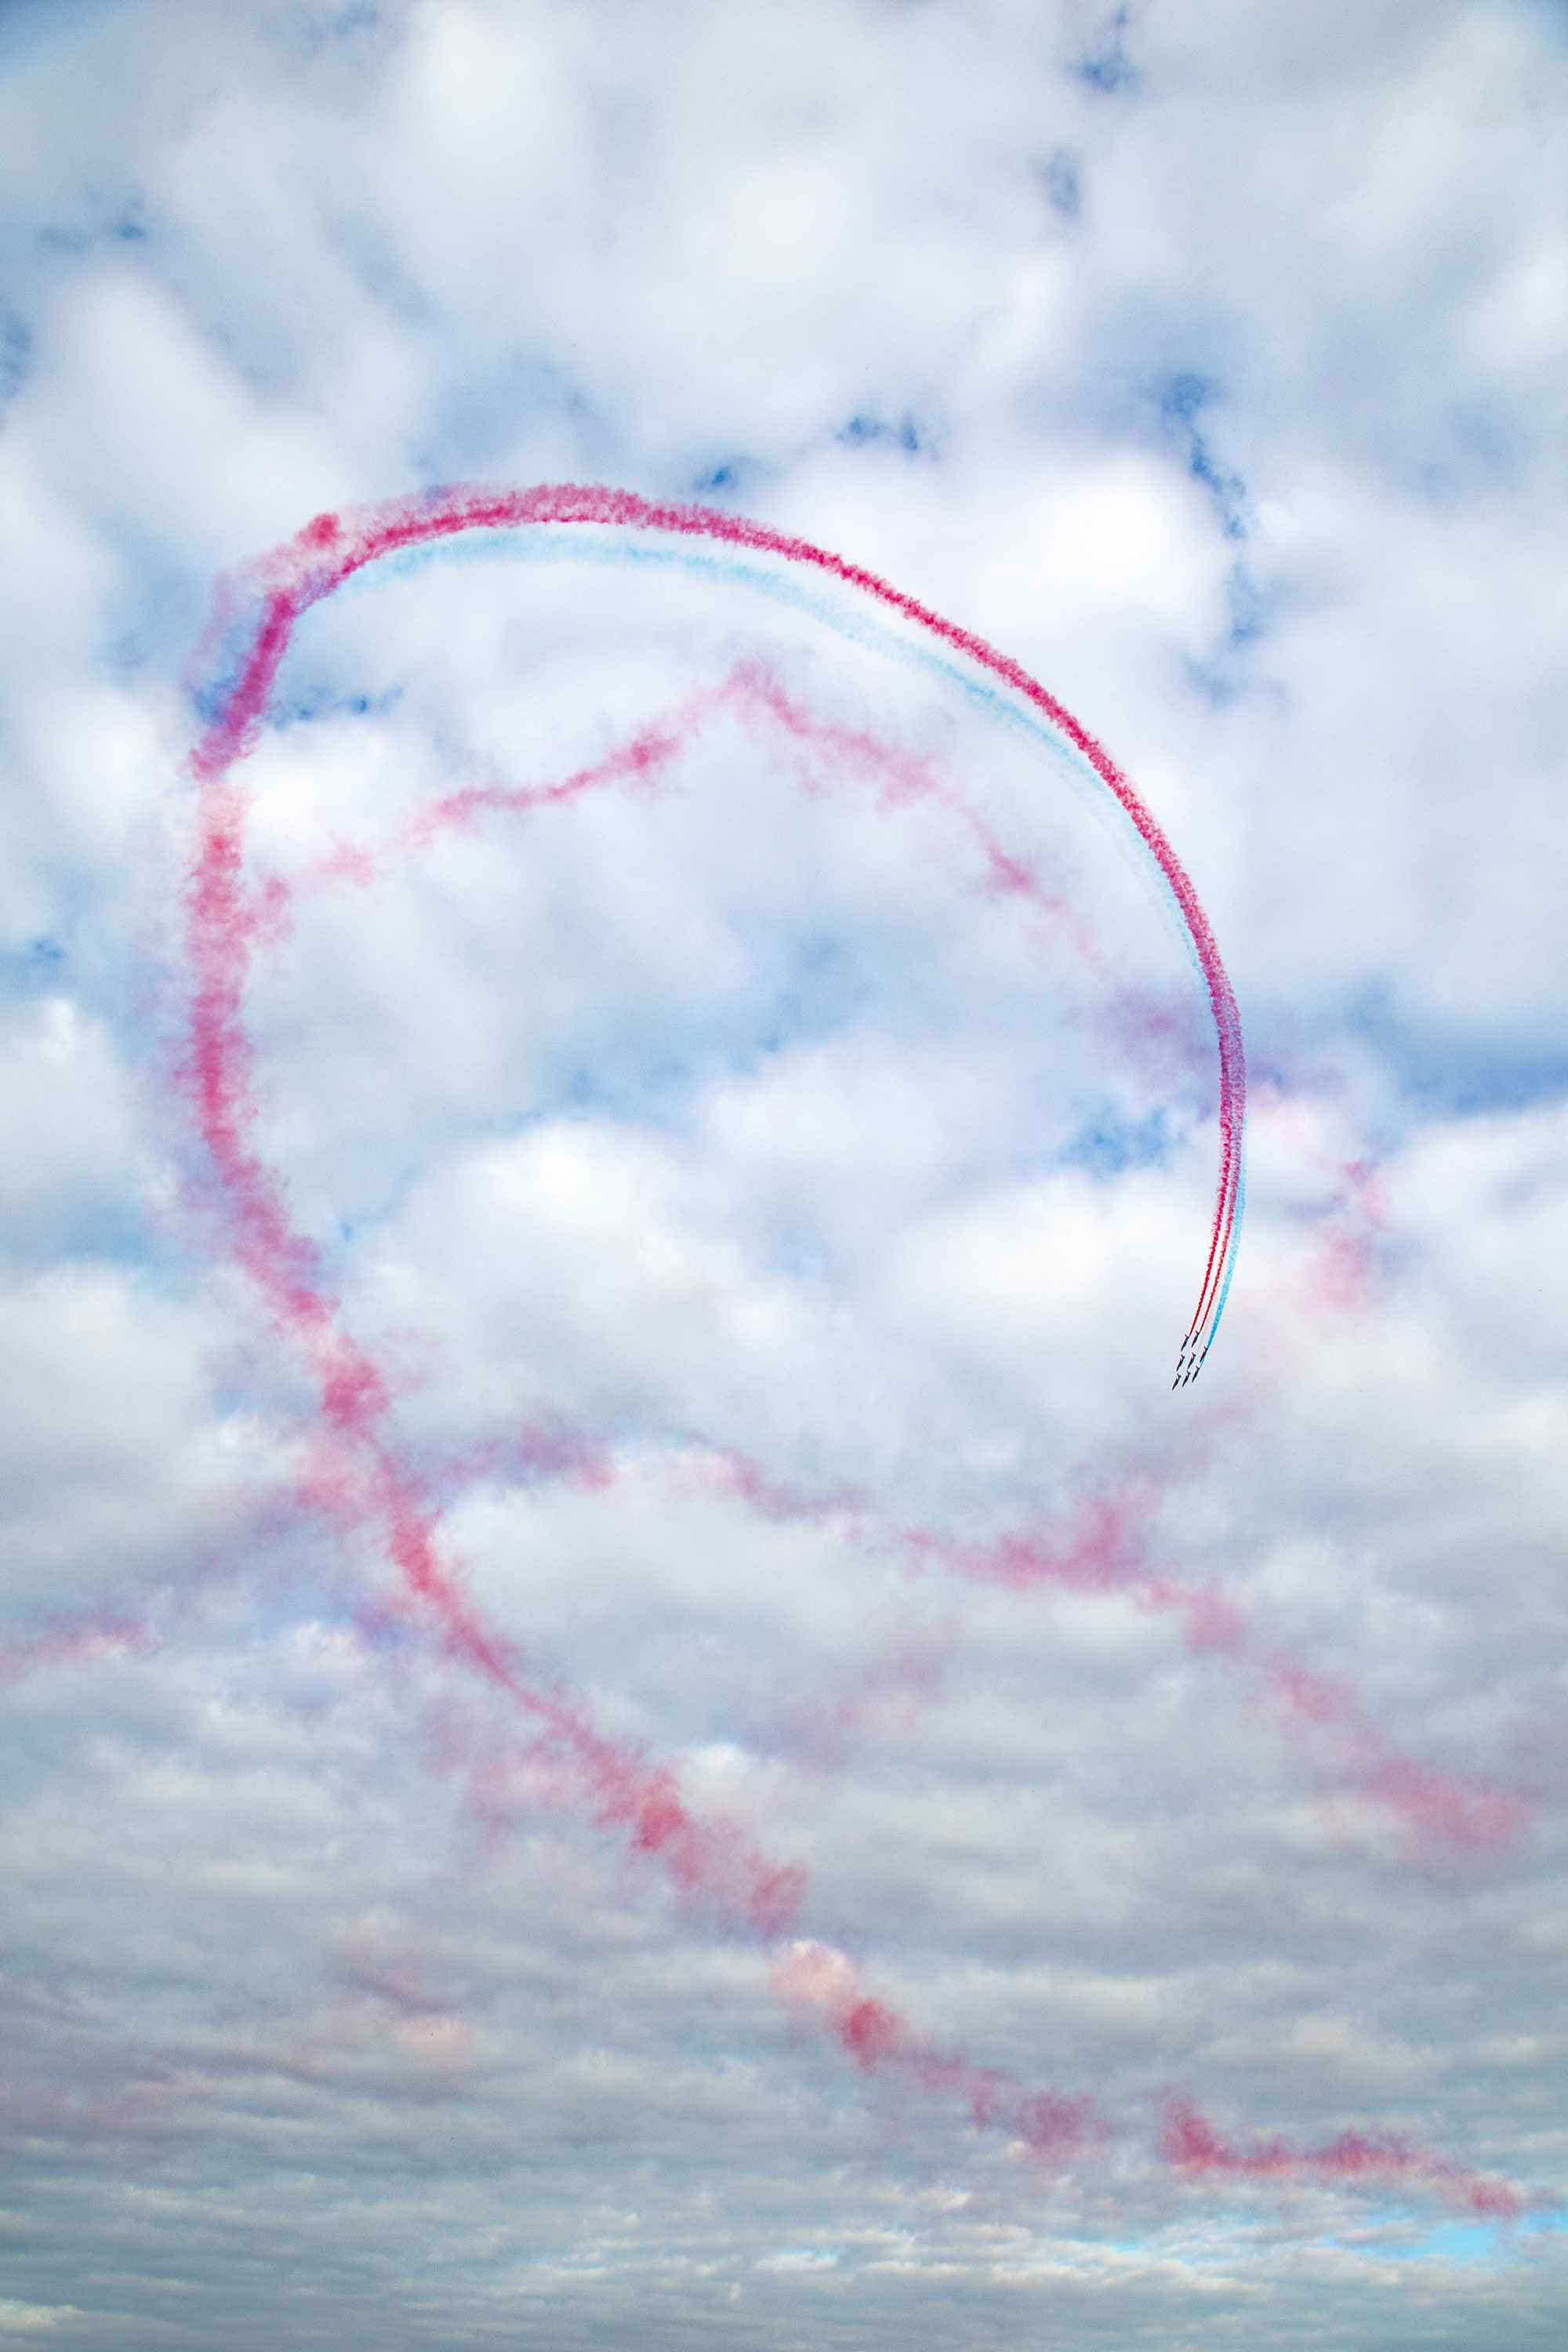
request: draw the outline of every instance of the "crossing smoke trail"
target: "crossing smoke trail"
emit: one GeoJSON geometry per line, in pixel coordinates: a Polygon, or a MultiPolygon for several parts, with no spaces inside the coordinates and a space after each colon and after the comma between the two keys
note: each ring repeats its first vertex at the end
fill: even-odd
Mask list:
{"type": "MultiPolygon", "coordinates": [[[[915,1574],[934,1573],[1020,1595],[1121,1596],[1142,1612],[1171,1620],[1190,1654],[1225,1668],[1277,1717],[1301,1765],[1397,1827],[1405,1859],[1421,1871],[1501,1857],[1524,1832],[1531,1809],[1517,1793],[1424,1759],[1395,1744],[1346,1676],[1323,1673],[1211,1578],[1176,1573],[1160,1559],[1156,1522],[1171,1482],[1148,1465],[1075,1481],[1076,1494],[1062,1511],[973,1539],[891,1519],[854,1493],[811,1494],[771,1477],[745,1453],[687,1438],[668,1457],[621,1459],[611,1446],[559,1420],[427,1457],[423,1474],[445,1512],[478,1485],[534,1486],[565,1480],[580,1488],[646,1498],[652,1488],[732,1502],[755,1519],[817,1528],[829,1541],[869,1558],[893,1559],[915,1574]]],[[[779,1716],[789,1746],[814,1748],[820,1734],[842,1755],[845,1729],[873,1685],[889,1698],[936,1700],[941,1671],[919,1644],[899,1643],[878,1673],[857,1679],[828,1706],[819,1692],[779,1716]]]]}
{"type": "MultiPolygon", "coordinates": [[[[1108,788],[1158,864],[1183,918],[1208,992],[1219,1045],[1221,1155],[1216,1202],[1199,1298],[1182,1347],[1176,1383],[1193,1381],[1214,1341],[1234,1265],[1241,1202],[1245,1070],[1237,1010],[1206,919],[1165,836],[1110,756],[1020,666],[870,572],[810,543],[703,508],[651,504],[625,492],[565,487],[517,491],[451,490],[313,521],[289,545],[251,566],[221,592],[216,637],[235,657],[188,767],[200,790],[196,845],[185,905],[190,1018],[177,1074],[201,1138],[235,1259],[310,1373],[319,1399],[313,1465],[300,1498],[346,1532],[373,1535],[400,1577],[405,1608],[445,1654],[515,1706],[534,1750],[567,1774],[595,1824],[622,1831],[630,1853],[657,1861],[683,1901],[755,1936],[775,1952],[775,1989],[792,2017],[831,2036],[863,2072],[965,2107],[973,2121],[1058,2167],[1110,2133],[1089,2100],[1036,2091],[929,2042],[867,1990],[847,1956],[819,1943],[790,1941],[805,1893],[804,1872],[769,1862],[733,1822],[700,1820],[684,1801],[673,1769],[597,1731],[583,1708],[533,1675],[522,1648],[483,1614],[440,1549],[441,1485],[399,1438],[388,1376],[343,1325],[315,1245],[291,1223],[283,1181],[254,1148],[256,1055],[244,1009],[253,958],[279,929],[287,887],[251,886],[246,876],[247,793],[234,772],[258,739],[299,617],[372,561],[467,532],[561,524],[708,539],[821,572],[889,607],[1044,716],[1108,788]]],[[[531,795],[480,786],[447,797],[423,824],[425,835],[470,823],[484,806],[533,807],[606,782],[654,778],[681,741],[685,722],[647,728],[605,761],[531,795]]],[[[732,677],[725,692],[851,765],[873,763],[870,739],[814,726],[758,673],[732,677]]],[[[1488,2211],[1522,2210],[1520,2195],[1431,2158],[1418,2176],[1488,2211]]],[[[1030,887],[987,836],[974,835],[999,893],[1030,887]]],[[[563,1435],[557,1466],[601,1475],[591,1444],[563,1435]]],[[[345,850],[337,860],[342,879],[374,879],[374,861],[345,850]]],[[[1192,2135],[1168,2160],[1192,2166],[1192,2135]]],[[[932,789],[911,770],[907,789],[932,789]]],[[[1322,2168],[1309,2151],[1298,2169],[1322,2168]]]]}

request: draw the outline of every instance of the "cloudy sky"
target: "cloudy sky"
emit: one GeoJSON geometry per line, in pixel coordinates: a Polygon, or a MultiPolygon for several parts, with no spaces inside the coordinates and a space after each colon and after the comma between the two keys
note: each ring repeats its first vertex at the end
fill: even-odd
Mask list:
{"type": "Polygon", "coordinates": [[[93,2347],[1548,2347],[1568,2303],[1564,1528],[1568,969],[1563,955],[1568,16],[1555,0],[1147,0],[1112,11],[1076,0],[8,1],[0,10],[0,1055],[4,1055],[0,2333],[93,2347]],[[1247,1215],[1226,1313],[1199,1381],[1170,1388],[1204,1273],[1222,1145],[1215,1020],[1168,883],[1085,760],[928,630],[786,555],[601,520],[429,532],[455,485],[607,484],[832,548],[1024,665],[1131,775],[1194,886],[1240,1005],[1249,1077],[1247,1215]]]}

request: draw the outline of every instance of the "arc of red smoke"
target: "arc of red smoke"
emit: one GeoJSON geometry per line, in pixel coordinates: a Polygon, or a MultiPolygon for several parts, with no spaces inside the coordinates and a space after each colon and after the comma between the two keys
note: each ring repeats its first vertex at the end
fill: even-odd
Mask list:
{"type": "Polygon", "coordinates": [[[1238,2141],[1223,2137],[1184,2094],[1172,2094],[1165,2100],[1159,2151],[1173,2168],[1191,2178],[1212,2176],[1264,2181],[1417,2181],[1434,2190],[1449,2208],[1494,2221],[1516,2222],[1528,2212],[1554,2211],[1558,2201],[1549,2197],[1527,2195],[1510,2181],[1466,2168],[1423,2148],[1401,2135],[1343,2132],[1317,2147],[1305,2147],[1281,2137],[1238,2141]]]}
{"type": "Polygon", "coordinates": [[[1131,782],[1096,738],[1021,664],[868,569],[799,536],[699,504],[648,500],[624,489],[571,485],[542,485],[521,489],[460,486],[313,519],[294,540],[247,568],[237,582],[260,594],[260,613],[241,667],[191,761],[192,773],[204,784],[216,784],[255,740],[297,619],[354,573],[379,558],[479,530],[595,526],[710,541],[780,559],[855,588],[960,655],[1029,704],[1072,744],[1124,812],[1156,862],[1180,911],[1207,992],[1218,1044],[1220,1155],[1215,1203],[1199,1297],[1179,1352],[1174,1386],[1194,1380],[1212,1345],[1228,1293],[1243,1206],[1246,1066],[1238,1009],[1208,919],[1165,833],[1131,782]]]}

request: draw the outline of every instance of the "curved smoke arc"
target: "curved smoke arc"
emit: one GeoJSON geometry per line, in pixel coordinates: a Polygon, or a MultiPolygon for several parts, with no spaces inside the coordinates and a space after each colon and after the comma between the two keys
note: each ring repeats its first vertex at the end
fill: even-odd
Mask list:
{"type": "MultiPolygon", "coordinates": [[[[870,570],[812,541],[701,504],[653,500],[614,488],[541,484],[522,490],[460,485],[318,517],[288,543],[245,568],[229,585],[256,591],[261,604],[232,677],[192,758],[191,772],[204,785],[219,782],[257,738],[295,625],[305,612],[376,560],[426,547],[469,531],[584,526],[709,541],[782,561],[859,592],[1009,690],[1075,751],[1119,806],[1161,872],[1205,987],[1217,1039],[1220,1152],[1215,1207],[1199,1297],[1180,1347],[1173,1387],[1195,1380],[1216,1335],[1234,1275],[1244,1203],[1246,1065],[1238,1008],[1208,918],[1165,832],[1123,771],[1074,715],[1017,661],[870,570]]],[[[234,618],[231,604],[218,613],[219,630],[234,618]]]]}

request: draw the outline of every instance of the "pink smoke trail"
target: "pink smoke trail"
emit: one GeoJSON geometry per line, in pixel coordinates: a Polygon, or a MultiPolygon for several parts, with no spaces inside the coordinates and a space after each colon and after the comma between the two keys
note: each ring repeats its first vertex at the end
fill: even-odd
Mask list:
{"type": "MultiPolygon", "coordinates": [[[[1014,1591],[1123,1596],[1142,1611],[1176,1619],[1184,1647],[1248,1678],[1289,1723],[1320,1732],[1338,1773],[1363,1801],[1383,1806],[1401,1822],[1421,1860],[1440,1853],[1473,1860],[1500,1854],[1521,1835],[1530,1816],[1522,1799],[1470,1777],[1424,1762],[1392,1741],[1349,1682],[1310,1666],[1296,1650],[1269,1633],[1215,1580],[1176,1576],[1156,1563],[1154,1530],[1169,1482],[1152,1468],[1131,1469],[1086,1486],[1063,1512],[979,1539],[964,1539],[889,1519],[852,1493],[811,1496],[771,1478],[742,1453],[692,1442],[673,1465],[676,1477],[736,1496],[763,1518],[829,1525],[842,1540],[866,1551],[901,1554],[910,1564],[1014,1591]]],[[[934,1693],[941,1680],[923,1654],[910,1654],[910,1686],[934,1693]]]]}
{"type": "Polygon", "coordinates": [[[1505,2223],[1518,2221],[1527,2212],[1554,2210],[1558,2201],[1544,2195],[1529,2195],[1503,2178],[1485,2175],[1433,2154],[1400,2135],[1364,2135],[1348,2130],[1315,2149],[1279,2137],[1237,2142],[1222,2137],[1185,2095],[1173,2095],[1166,2099],[1159,2150],[1173,2168],[1189,2177],[1213,2176],[1293,2183],[1314,2179],[1324,2182],[1415,2183],[1433,2190],[1452,2209],[1505,2223]]]}
{"type": "Polygon", "coordinates": [[[1124,1594],[1142,1609],[1177,1619],[1184,1645],[1195,1655],[1215,1658],[1251,1681],[1291,1725],[1309,1725],[1322,1736],[1336,1769],[1363,1801],[1383,1806],[1399,1821],[1420,1856],[1441,1853],[1473,1860],[1500,1853],[1521,1834],[1527,1818],[1526,1806],[1513,1795],[1420,1761],[1392,1743],[1349,1683],[1307,1667],[1296,1652],[1269,1636],[1215,1582],[1176,1578],[1153,1564],[1152,1529],[1164,1494],[1163,1482],[1146,1474],[1090,1490],[1062,1516],[976,1543],[957,1544],[912,1528],[894,1538],[915,1559],[934,1559],[956,1574],[1011,1589],[1124,1594]]]}
{"type": "Polygon", "coordinates": [[[1111,2135],[1089,2099],[1026,2092],[1001,2070],[976,2066],[959,2053],[945,2051],[914,2034],[905,2021],[882,2002],[865,1993],[843,1953],[816,1942],[797,1942],[775,1963],[773,1984],[797,2029],[811,2026],[835,2039],[864,2075],[880,2077],[965,2106],[977,2127],[1000,2130],[1037,2157],[1062,2168],[1092,2143],[1103,2144],[1111,2135]]]}
{"type": "MultiPolygon", "coordinates": [[[[305,866],[290,882],[271,875],[266,884],[269,937],[280,931],[301,892],[330,884],[368,887],[383,877],[394,858],[419,854],[442,835],[465,833],[483,814],[523,814],[569,803],[594,790],[626,784],[651,789],[707,723],[726,712],[774,743],[781,738],[799,752],[806,790],[819,788],[816,761],[830,763],[829,774],[849,772],[877,784],[883,810],[922,802],[939,806],[968,835],[981,856],[986,895],[1025,902],[1070,939],[1081,961],[1097,973],[1105,974],[1106,961],[1081,914],[1047,887],[1032,866],[1003,845],[989,824],[918,755],[890,747],[867,730],[821,719],[793,696],[753,657],[737,664],[719,686],[693,694],[598,761],[553,783],[515,786],[495,782],[467,785],[443,795],[374,845],[342,841],[305,866]]],[[[1162,1008],[1141,1008],[1144,1020],[1173,1019],[1162,1008]]]]}

